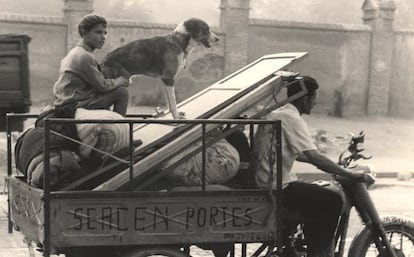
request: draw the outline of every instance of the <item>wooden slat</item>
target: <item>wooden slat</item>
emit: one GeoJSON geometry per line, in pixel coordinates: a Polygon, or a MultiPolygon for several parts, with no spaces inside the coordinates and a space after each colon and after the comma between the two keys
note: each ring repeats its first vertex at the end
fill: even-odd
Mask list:
{"type": "MultiPolygon", "coordinates": [[[[188,147],[190,144],[201,137],[201,131],[200,126],[196,126],[196,127],[179,136],[173,141],[158,150],[134,165],[134,176],[137,180],[141,176],[145,175],[146,172],[150,172],[156,166],[165,167],[178,160],[194,149],[188,147]],[[187,150],[166,164],[162,164],[165,161],[184,150],[187,150]]],[[[257,102],[270,95],[275,89],[275,85],[281,85],[281,77],[275,77],[274,79],[237,101],[233,103],[215,115],[210,118],[213,119],[219,119],[237,116],[257,104],[257,102]]],[[[95,188],[95,190],[117,190],[123,187],[129,183],[129,170],[124,170],[124,171],[95,188]]],[[[218,125],[211,124],[206,126],[206,131],[209,132],[216,128],[218,125]]]]}
{"type": "MultiPolygon", "coordinates": [[[[285,54],[277,54],[265,56],[214,84],[182,102],[178,106],[178,110],[186,113],[186,119],[208,118],[241,97],[265,82],[267,80],[274,76],[273,73],[287,66],[297,59],[303,58],[307,53],[287,53],[285,54]]],[[[141,139],[143,142],[141,149],[152,143],[162,138],[167,134],[175,130],[175,128],[168,125],[150,124],[144,125],[137,125],[134,135],[134,139],[141,139]]],[[[167,119],[173,119],[171,113],[158,118],[167,119]]]]}
{"type": "MultiPolygon", "coordinates": [[[[307,53],[281,53],[283,54],[268,55],[261,58],[196,94],[178,105],[180,111],[185,111],[187,119],[204,118],[230,118],[236,116],[248,108],[254,103],[269,96],[274,89],[272,83],[266,83],[275,80],[275,72],[285,68],[294,61],[304,57],[307,53]],[[260,87],[264,87],[259,90],[256,90],[260,87]]],[[[196,131],[201,129],[195,129],[176,135],[174,133],[175,126],[155,124],[138,125],[134,133],[134,138],[143,140],[143,144],[138,150],[147,147],[172,134],[177,138],[153,153],[136,163],[134,167],[134,177],[144,173],[174,155],[174,153],[194,142],[199,135],[196,131]]],[[[129,175],[129,169],[122,172],[95,188],[95,190],[116,190],[121,188],[128,183],[129,175]]],[[[161,119],[172,118],[169,113],[161,119]]]]}

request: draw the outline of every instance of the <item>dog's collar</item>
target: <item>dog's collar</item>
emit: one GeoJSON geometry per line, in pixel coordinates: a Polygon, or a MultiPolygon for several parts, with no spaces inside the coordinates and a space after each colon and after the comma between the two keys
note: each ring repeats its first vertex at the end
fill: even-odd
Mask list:
{"type": "Polygon", "coordinates": [[[182,37],[189,37],[189,35],[183,34],[178,32],[174,32],[174,34],[170,35],[169,38],[170,42],[176,46],[178,48],[183,51],[183,64],[184,62],[183,68],[185,69],[187,65],[187,61],[188,51],[187,52],[188,43],[182,41],[180,38],[183,38],[183,40],[187,40],[186,39],[182,37]]]}

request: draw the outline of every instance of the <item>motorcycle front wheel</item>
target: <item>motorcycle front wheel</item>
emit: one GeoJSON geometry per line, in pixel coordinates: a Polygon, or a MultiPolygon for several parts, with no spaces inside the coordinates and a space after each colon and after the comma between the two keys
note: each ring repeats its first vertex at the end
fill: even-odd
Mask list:
{"type": "MultiPolygon", "coordinates": [[[[383,224],[387,237],[395,252],[398,257],[414,257],[414,223],[397,217],[388,217],[383,220],[383,224]]],[[[374,243],[371,231],[366,227],[353,239],[353,240],[349,250],[348,257],[388,257],[388,255],[384,256],[380,255],[380,254],[374,243]]]]}

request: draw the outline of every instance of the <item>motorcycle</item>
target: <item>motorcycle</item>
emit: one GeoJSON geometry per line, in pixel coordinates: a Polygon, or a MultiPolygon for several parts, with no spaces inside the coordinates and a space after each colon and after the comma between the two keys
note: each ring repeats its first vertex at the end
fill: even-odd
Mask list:
{"type": "MultiPolygon", "coordinates": [[[[414,223],[399,217],[388,217],[380,218],[377,210],[368,190],[369,185],[363,182],[358,182],[345,177],[333,176],[333,181],[322,181],[316,182],[322,185],[333,186],[341,191],[345,197],[345,207],[343,213],[340,218],[335,235],[335,257],[344,257],[351,210],[355,208],[364,225],[362,229],[353,239],[348,251],[348,257],[403,257],[414,256],[414,223]]],[[[360,159],[368,159],[372,158],[363,154],[364,149],[360,147],[364,142],[366,135],[362,132],[357,135],[353,135],[348,145],[347,149],[342,152],[339,157],[338,164],[355,172],[361,172],[361,168],[366,173],[373,176],[372,171],[369,166],[361,166],[355,165],[356,161],[360,159]]],[[[306,243],[303,232],[303,224],[299,223],[299,225],[294,225],[294,229],[285,234],[284,247],[281,256],[306,257],[306,243]]]]}

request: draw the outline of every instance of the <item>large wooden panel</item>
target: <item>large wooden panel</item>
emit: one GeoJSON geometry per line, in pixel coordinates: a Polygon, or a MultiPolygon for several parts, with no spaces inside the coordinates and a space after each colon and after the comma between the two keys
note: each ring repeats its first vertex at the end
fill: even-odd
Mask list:
{"type": "MultiPolygon", "coordinates": [[[[248,65],[223,79],[179,104],[179,110],[186,112],[188,119],[227,119],[236,117],[273,93],[278,92],[277,88],[282,85],[282,79],[276,72],[286,68],[293,62],[304,57],[307,53],[285,53],[269,55],[263,57],[248,65]]],[[[134,180],[138,180],[143,176],[150,174],[153,169],[161,167],[167,161],[201,137],[201,126],[189,125],[182,126],[151,123],[137,124],[134,128],[134,139],[141,139],[143,143],[134,153],[136,162],[133,172],[134,180]]],[[[130,170],[124,170],[103,181],[95,178],[104,174],[112,174],[117,168],[113,165],[91,173],[67,186],[62,190],[72,190],[80,187],[90,182],[89,186],[94,184],[93,180],[100,181],[95,183],[95,190],[120,190],[129,184],[130,170]]],[[[207,125],[206,132],[210,131],[219,125],[207,125]]],[[[172,119],[171,114],[167,114],[163,117],[157,119],[172,119]]]]}
{"type": "MultiPolygon", "coordinates": [[[[275,83],[281,83],[275,72],[286,68],[293,62],[306,56],[306,53],[282,53],[280,54],[268,55],[261,58],[216,83],[180,104],[179,110],[189,112],[188,118],[192,119],[201,117],[206,118],[224,119],[235,117],[258,102],[272,94],[275,83]]],[[[156,151],[150,154],[135,164],[133,176],[136,177],[150,171],[155,166],[160,167],[160,163],[166,161],[187,147],[202,135],[200,128],[193,128],[186,132],[183,132],[178,135],[174,135],[174,140],[166,145],[161,147],[156,151]]],[[[144,144],[142,147],[157,141],[169,134],[173,134],[175,127],[173,126],[154,124],[147,124],[138,128],[134,133],[134,137],[143,139],[144,144]]],[[[94,190],[119,190],[128,184],[130,173],[128,169],[124,171],[98,186],[94,190]]],[[[207,131],[212,130],[214,126],[208,126],[207,131]]]]}
{"type": "MultiPolygon", "coordinates": [[[[305,56],[307,53],[284,53],[269,55],[263,57],[230,75],[179,104],[178,107],[179,111],[186,112],[186,119],[208,118],[244,95],[245,95],[275,76],[274,72],[285,68],[294,61],[305,56]]],[[[150,124],[146,125],[138,125],[135,129],[134,137],[143,141],[142,147],[162,137],[167,133],[172,132],[175,128],[174,126],[155,124],[150,124]]],[[[157,117],[160,119],[172,119],[172,115],[169,113],[164,116],[157,117]]],[[[228,117],[219,117],[222,118],[230,118],[228,117]]]]}

